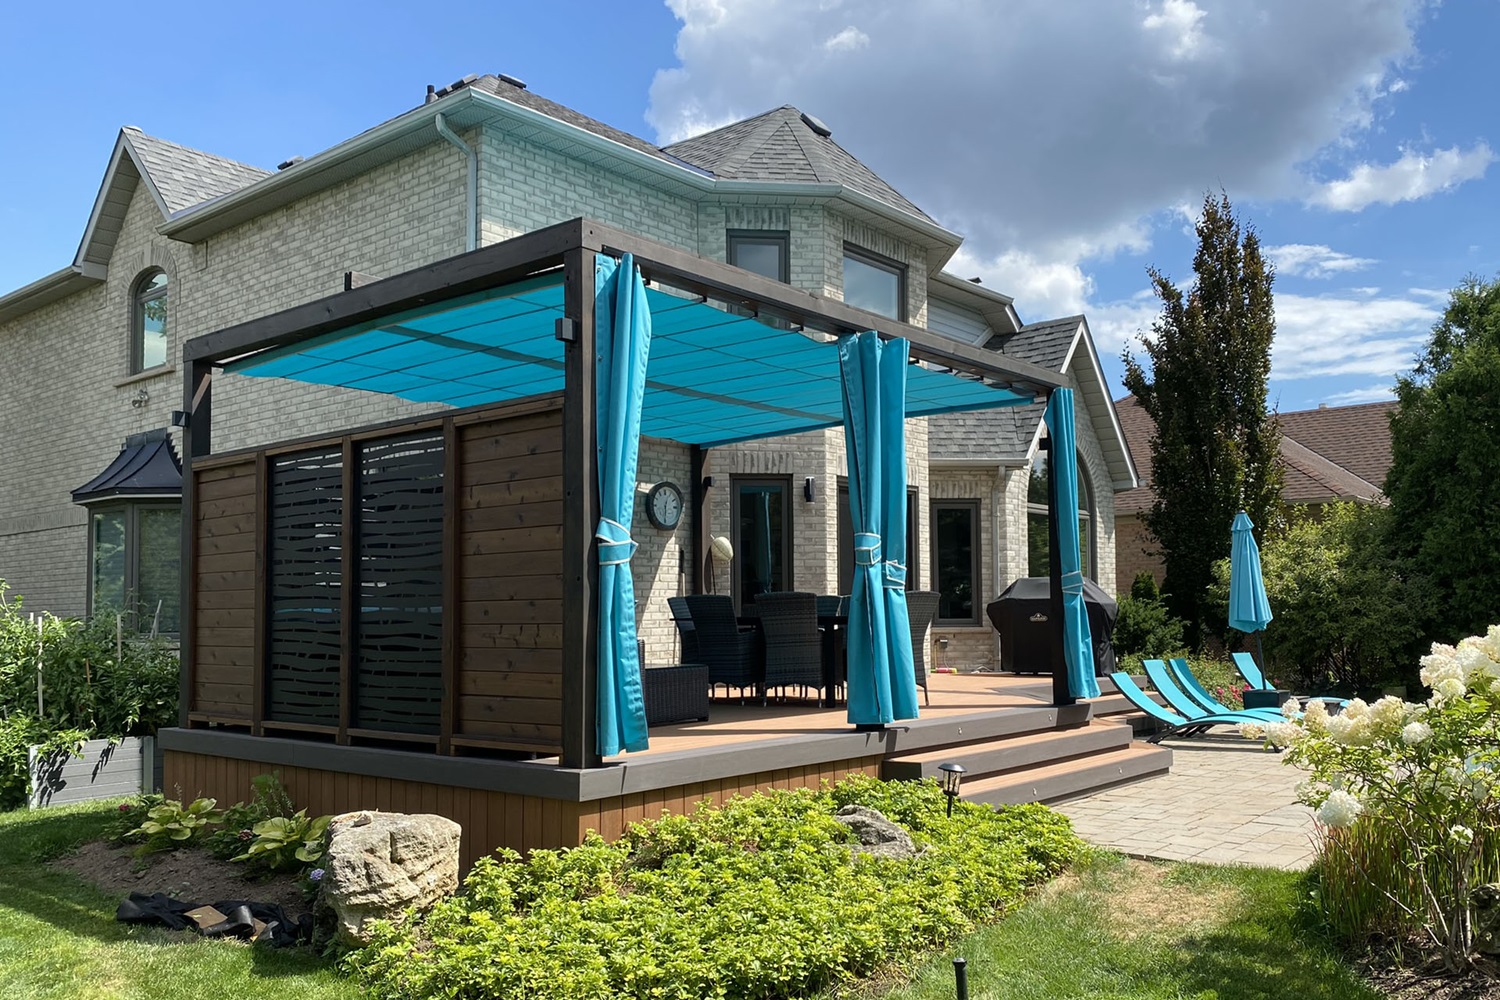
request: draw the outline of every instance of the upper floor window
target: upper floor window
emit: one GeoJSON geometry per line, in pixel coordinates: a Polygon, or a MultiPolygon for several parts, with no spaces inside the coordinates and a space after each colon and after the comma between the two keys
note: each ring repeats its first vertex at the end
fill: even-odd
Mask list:
{"type": "Polygon", "coordinates": [[[155,270],[146,273],[137,280],[133,297],[131,353],[131,372],[139,372],[167,364],[167,340],[166,329],[168,278],[164,271],[155,270]]]}
{"type": "Polygon", "coordinates": [[[728,230],[726,238],[726,259],[729,264],[784,283],[789,282],[789,233],[782,231],[740,230],[728,230]]]}
{"type": "Polygon", "coordinates": [[[844,283],[843,300],[847,304],[898,320],[905,320],[905,298],[906,270],[904,266],[892,260],[846,245],[843,258],[844,283]]]}

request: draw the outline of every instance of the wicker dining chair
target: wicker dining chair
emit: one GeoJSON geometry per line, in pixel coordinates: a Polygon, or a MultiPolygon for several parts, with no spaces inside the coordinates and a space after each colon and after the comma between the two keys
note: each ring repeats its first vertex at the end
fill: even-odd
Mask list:
{"type": "Polygon", "coordinates": [[[697,635],[692,616],[685,597],[668,597],[668,603],[671,614],[679,634],[681,650],[679,662],[685,664],[699,663],[697,635]]]}
{"type": "Polygon", "coordinates": [[[763,704],[771,688],[811,688],[819,691],[819,703],[823,701],[822,689],[824,685],[822,638],[817,621],[817,597],[811,593],[793,592],[759,594],[756,598],[764,644],[765,666],[763,704]]]}
{"type": "Polygon", "coordinates": [[[914,668],[916,682],[923,690],[926,704],[930,706],[930,696],[926,658],[928,629],[938,609],[940,594],[936,592],[922,591],[908,591],[906,595],[911,634],[914,668]]]}
{"type": "Polygon", "coordinates": [[[696,642],[696,659],[709,667],[709,683],[711,689],[720,684],[743,691],[748,687],[761,691],[763,680],[763,665],[759,652],[759,636],[753,629],[741,630],[737,622],[731,597],[725,595],[691,595],[683,598],[691,619],[696,642]]]}
{"type": "Polygon", "coordinates": [[[847,682],[847,625],[850,595],[818,595],[817,600],[817,614],[823,627],[824,677],[829,703],[834,704],[847,682]],[[838,623],[833,627],[828,627],[831,623],[838,623]]]}

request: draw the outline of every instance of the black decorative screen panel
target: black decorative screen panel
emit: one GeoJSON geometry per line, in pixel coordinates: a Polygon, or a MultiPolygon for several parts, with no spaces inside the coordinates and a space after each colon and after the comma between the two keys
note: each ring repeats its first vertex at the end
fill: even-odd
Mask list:
{"type": "Polygon", "coordinates": [[[357,569],[359,610],[356,628],[358,658],[355,662],[352,725],[362,728],[398,732],[436,734],[439,729],[443,691],[441,669],[442,635],[444,490],[444,441],[440,433],[426,433],[364,443],[358,447],[357,569]]]}
{"type": "Polygon", "coordinates": [[[336,726],[339,719],[339,695],[343,537],[343,461],[339,448],[272,457],[270,461],[267,570],[266,715],[271,720],[336,726]]]}

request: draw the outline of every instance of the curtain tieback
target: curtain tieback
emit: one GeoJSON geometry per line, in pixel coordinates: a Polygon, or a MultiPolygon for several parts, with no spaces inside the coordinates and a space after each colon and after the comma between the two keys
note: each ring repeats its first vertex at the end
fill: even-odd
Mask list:
{"type": "Polygon", "coordinates": [[[1084,576],[1081,570],[1062,574],[1062,589],[1064,594],[1082,594],[1084,591],[1084,576]]]}
{"type": "Polygon", "coordinates": [[[907,568],[904,564],[891,560],[885,560],[884,565],[884,586],[888,589],[905,590],[907,574],[907,568]]]}
{"type": "Polygon", "coordinates": [[[599,565],[617,565],[629,563],[639,545],[633,540],[627,527],[609,518],[601,518],[595,536],[599,543],[599,565]]]}
{"type": "Polygon", "coordinates": [[[854,536],[854,563],[859,566],[877,566],[881,564],[882,546],[882,540],[879,534],[864,532],[857,532],[854,536]]]}

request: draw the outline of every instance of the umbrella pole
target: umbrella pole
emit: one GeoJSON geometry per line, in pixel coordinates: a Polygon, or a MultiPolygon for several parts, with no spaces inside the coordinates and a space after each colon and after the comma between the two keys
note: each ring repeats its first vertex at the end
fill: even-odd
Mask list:
{"type": "Polygon", "coordinates": [[[1263,631],[1256,631],[1257,645],[1257,660],[1263,676],[1265,675],[1266,670],[1266,666],[1263,649],[1263,631]]]}

